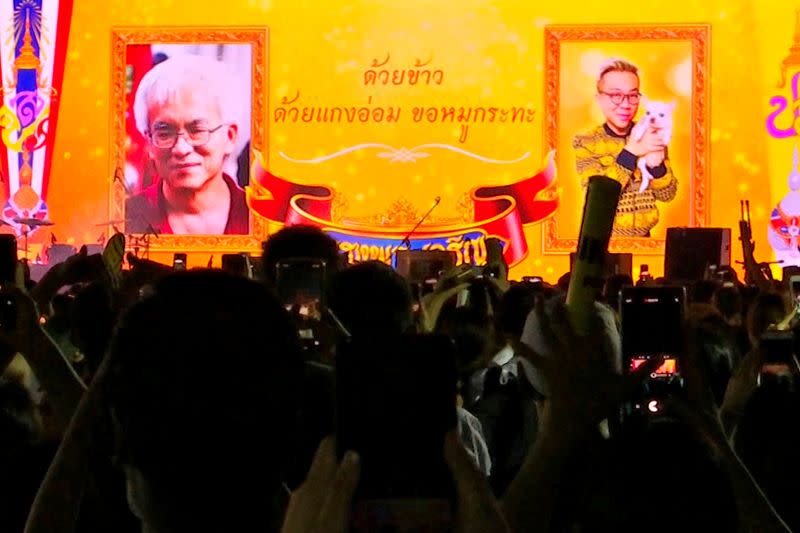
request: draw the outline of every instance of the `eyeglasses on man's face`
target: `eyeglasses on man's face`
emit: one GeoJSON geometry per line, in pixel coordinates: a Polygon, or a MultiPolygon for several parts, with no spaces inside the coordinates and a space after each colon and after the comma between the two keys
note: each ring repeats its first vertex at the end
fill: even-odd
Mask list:
{"type": "Polygon", "coordinates": [[[638,104],[642,96],[642,93],[637,92],[626,94],[619,92],[609,92],[599,91],[599,93],[604,95],[608,97],[611,102],[616,105],[620,105],[626,100],[630,105],[634,105],[638,104]]]}
{"type": "Polygon", "coordinates": [[[210,129],[202,125],[196,125],[190,124],[182,131],[172,125],[164,124],[157,124],[149,133],[150,140],[155,147],[163,149],[170,149],[174,147],[177,142],[178,137],[183,135],[188,143],[193,147],[203,146],[208,143],[212,134],[223,127],[228,125],[226,122],[216,127],[210,129]]]}

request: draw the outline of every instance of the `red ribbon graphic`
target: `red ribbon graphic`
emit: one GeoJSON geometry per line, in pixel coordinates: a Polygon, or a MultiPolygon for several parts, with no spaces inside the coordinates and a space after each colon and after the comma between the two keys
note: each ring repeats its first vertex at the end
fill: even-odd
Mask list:
{"type": "MultiPolygon", "coordinates": [[[[555,152],[550,152],[543,169],[531,177],[509,185],[484,187],[479,187],[470,192],[474,209],[474,222],[457,225],[421,226],[414,236],[414,241],[428,241],[439,238],[479,233],[489,237],[498,237],[505,243],[504,253],[509,266],[518,263],[527,255],[527,245],[523,228],[527,225],[537,223],[552,215],[558,206],[558,197],[555,188],[556,171],[554,161],[555,152]]],[[[330,187],[303,185],[275,176],[266,169],[260,154],[256,154],[252,169],[251,185],[247,187],[247,201],[250,209],[258,215],[276,223],[288,225],[303,224],[316,226],[333,233],[340,233],[368,238],[401,239],[408,230],[379,227],[369,228],[355,228],[335,223],[331,220],[331,206],[333,191],[330,187]]]]}

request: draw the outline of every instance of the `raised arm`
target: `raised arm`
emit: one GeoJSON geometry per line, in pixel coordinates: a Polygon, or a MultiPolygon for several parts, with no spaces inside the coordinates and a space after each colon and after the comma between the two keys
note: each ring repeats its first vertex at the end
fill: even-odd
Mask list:
{"type": "Polygon", "coordinates": [[[109,364],[106,358],[99,369],[91,386],[82,397],[47,473],[38,491],[26,523],[25,533],[71,533],[76,526],[89,474],[89,467],[92,450],[93,426],[99,416],[102,405],[102,389],[103,377],[109,364]]]}
{"type": "Polygon", "coordinates": [[[615,370],[613,343],[599,315],[593,316],[592,334],[581,338],[571,329],[564,305],[558,301],[551,314],[546,313],[540,299],[535,310],[535,325],[540,331],[551,357],[544,357],[525,344],[515,344],[515,352],[528,359],[542,374],[547,383],[548,394],[539,418],[539,433],[520,470],[502,499],[503,511],[513,532],[549,531],[562,486],[566,483],[564,470],[567,463],[591,434],[598,431],[598,424],[661,363],[653,358],[631,375],[618,375],[615,370]]]}
{"type": "MultiPolygon", "coordinates": [[[[690,346],[683,366],[686,379],[689,401],[675,400],[670,409],[692,429],[729,480],[736,502],[738,516],[739,530],[743,532],[784,532],[791,531],[772,506],[768,499],[735,452],[726,433],[723,423],[699,361],[699,355],[690,346]]],[[[753,365],[752,361],[761,359],[751,355],[752,360],[743,362],[747,367],[743,372],[749,373],[753,365]]],[[[748,397],[751,391],[739,393],[748,397]]]]}
{"type": "Polygon", "coordinates": [[[41,326],[34,302],[20,290],[14,290],[3,294],[14,301],[16,309],[16,327],[0,330],[0,341],[7,350],[20,353],[28,363],[42,386],[53,409],[56,423],[61,431],[66,428],[78,405],[86,387],[69,362],[49,335],[41,326]]]}

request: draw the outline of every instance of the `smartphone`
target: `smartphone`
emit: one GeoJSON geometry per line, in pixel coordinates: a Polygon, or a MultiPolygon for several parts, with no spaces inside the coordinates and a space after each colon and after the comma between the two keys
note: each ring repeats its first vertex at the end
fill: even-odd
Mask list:
{"type": "Polygon", "coordinates": [[[790,280],[792,276],[800,275],[800,266],[794,265],[791,265],[782,267],[782,280],[785,282],[790,280]]]}
{"type": "Polygon", "coordinates": [[[276,266],[276,290],[281,301],[288,311],[295,313],[304,317],[319,319],[321,315],[324,298],[326,267],[325,261],[311,258],[296,258],[278,262],[276,266]]]}
{"type": "Polygon", "coordinates": [[[795,343],[793,330],[768,330],[759,338],[759,349],[762,355],[762,364],[759,373],[758,383],[761,387],[766,384],[770,378],[792,377],[798,367],[794,353],[795,343]]]}
{"type": "Polygon", "coordinates": [[[232,274],[240,276],[249,277],[249,267],[247,257],[243,254],[223,254],[221,259],[222,269],[223,270],[232,274]]]}
{"type": "Polygon", "coordinates": [[[795,305],[800,305],[800,275],[792,275],[790,278],[790,288],[792,297],[795,305]]]}
{"type": "Polygon", "coordinates": [[[684,383],[681,373],[681,354],[684,348],[683,341],[683,324],[685,312],[686,292],[684,287],[660,286],[624,287],[620,294],[620,310],[622,329],[623,368],[631,373],[651,358],[657,357],[663,358],[663,363],[651,373],[642,390],[631,406],[633,411],[656,414],[661,411],[663,400],[683,390],[684,383]]]}
{"type": "Polygon", "coordinates": [[[175,253],[173,256],[173,270],[178,271],[186,271],[186,263],[187,253],[175,253]]]}
{"type": "Polygon", "coordinates": [[[0,237],[0,329],[9,330],[16,329],[17,321],[16,303],[12,295],[5,292],[4,288],[14,288],[16,281],[16,273],[18,260],[17,255],[17,241],[14,235],[2,234],[0,237]]]}
{"type": "Polygon", "coordinates": [[[455,490],[452,477],[444,460],[443,449],[445,434],[456,427],[456,357],[454,345],[447,337],[438,335],[405,335],[390,342],[382,341],[351,340],[340,345],[336,357],[336,432],[337,452],[341,458],[348,449],[357,452],[361,459],[361,475],[355,498],[353,525],[357,531],[395,531],[403,509],[416,508],[415,525],[425,531],[450,530],[441,527],[455,499],[455,490]]]}

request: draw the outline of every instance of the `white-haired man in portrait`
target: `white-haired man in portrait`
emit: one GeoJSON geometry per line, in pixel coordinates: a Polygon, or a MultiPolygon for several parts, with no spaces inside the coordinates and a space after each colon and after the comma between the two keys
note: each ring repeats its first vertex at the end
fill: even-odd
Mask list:
{"type": "Polygon", "coordinates": [[[231,74],[223,64],[213,58],[181,54],[155,65],[142,79],[136,92],[133,109],[137,128],[147,140],[147,151],[154,164],[156,176],[154,183],[126,201],[126,232],[143,233],[151,229],[163,234],[249,234],[249,215],[244,192],[233,178],[223,171],[226,158],[234,156],[239,133],[238,116],[229,86],[231,74]]]}

